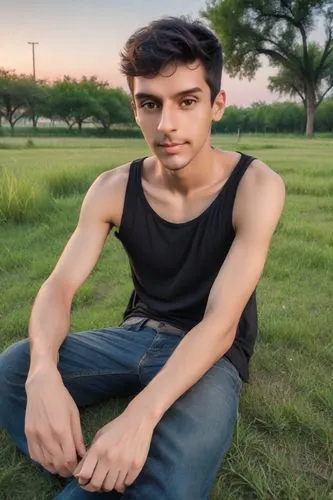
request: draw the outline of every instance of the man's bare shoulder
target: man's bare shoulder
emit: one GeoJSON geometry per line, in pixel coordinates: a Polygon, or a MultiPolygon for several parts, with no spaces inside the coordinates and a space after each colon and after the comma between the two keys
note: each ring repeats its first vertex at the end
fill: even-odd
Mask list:
{"type": "Polygon", "coordinates": [[[251,196],[263,188],[270,191],[271,190],[280,189],[284,188],[284,182],[281,176],[265,163],[259,159],[255,159],[249,166],[241,179],[238,191],[239,198],[246,196],[251,196]]]}
{"type": "Polygon", "coordinates": [[[254,205],[260,205],[263,210],[279,212],[285,198],[285,185],[282,177],[269,166],[259,159],[255,159],[247,169],[242,178],[239,185],[236,196],[233,216],[234,226],[238,226],[244,214],[249,212],[254,205]]]}
{"type": "Polygon", "coordinates": [[[259,159],[255,159],[251,164],[249,170],[250,174],[252,172],[253,179],[255,179],[254,182],[258,183],[267,182],[271,182],[280,184],[284,182],[281,176],[268,165],[259,159]]]}
{"type": "Polygon", "coordinates": [[[126,190],[129,175],[130,167],[132,162],[129,162],[104,172],[98,176],[93,185],[96,190],[103,190],[107,191],[112,190],[112,191],[122,189],[126,190]]]}
{"type": "Polygon", "coordinates": [[[127,184],[129,176],[130,167],[132,162],[129,162],[104,172],[98,176],[90,187],[85,198],[83,205],[84,211],[90,213],[92,217],[101,221],[108,222],[109,224],[118,226],[120,224],[124,203],[127,184]]]}

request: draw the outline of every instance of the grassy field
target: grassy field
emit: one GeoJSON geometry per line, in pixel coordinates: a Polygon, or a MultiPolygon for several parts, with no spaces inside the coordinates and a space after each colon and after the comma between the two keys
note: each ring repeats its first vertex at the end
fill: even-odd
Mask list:
{"type": "MultiPolygon", "coordinates": [[[[256,137],[244,136],[237,145],[236,138],[215,136],[213,140],[214,145],[226,149],[241,150],[262,159],[283,176],[287,187],[286,209],[275,235],[263,276],[258,287],[258,304],[260,319],[260,331],[251,368],[251,384],[243,387],[239,419],[232,447],[217,478],[211,500],[276,500],[333,500],[333,336],[333,137],[311,140],[289,137],[256,137]]],[[[40,286],[53,267],[63,247],[76,225],[80,205],[87,187],[99,172],[148,153],[143,140],[37,139],[27,144],[26,139],[3,138],[0,142],[0,274],[2,292],[0,296],[0,350],[27,335],[27,324],[33,300],[40,286]]],[[[131,287],[130,276],[125,254],[116,238],[109,237],[95,270],[79,291],[74,301],[71,330],[82,330],[119,323],[131,287]]],[[[53,498],[61,485],[40,475],[23,455],[14,448],[3,431],[0,435],[0,499],[44,500],[53,498]]],[[[128,400],[117,399],[93,409],[86,409],[82,414],[84,432],[88,441],[102,425],[122,411],[128,400]]]]}

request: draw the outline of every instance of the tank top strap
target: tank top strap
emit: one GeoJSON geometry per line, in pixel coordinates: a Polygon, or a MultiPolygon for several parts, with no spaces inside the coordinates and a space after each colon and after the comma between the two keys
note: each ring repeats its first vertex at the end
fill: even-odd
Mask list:
{"type": "Polygon", "coordinates": [[[145,157],[133,160],[130,166],[128,182],[128,187],[137,190],[138,186],[138,183],[141,183],[141,169],[143,162],[146,158],[147,157],[145,157]]]}
{"type": "Polygon", "coordinates": [[[243,176],[247,169],[256,158],[245,154],[241,152],[237,152],[242,155],[237,164],[231,174],[228,180],[229,188],[229,193],[232,193],[232,198],[234,198],[239,184],[243,176]]]}
{"type": "Polygon", "coordinates": [[[139,196],[138,196],[140,187],[141,179],[141,165],[145,158],[145,157],[136,159],[131,162],[129,172],[126,190],[122,216],[120,227],[117,232],[115,230],[115,235],[118,239],[123,229],[127,230],[132,226],[133,217],[137,212],[138,208],[137,203],[138,205],[139,196]]]}
{"type": "Polygon", "coordinates": [[[234,180],[238,185],[240,181],[247,169],[255,159],[255,157],[250,156],[241,152],[237,152],[242,155],[237,165],[232,173],[234,180]]]}
{"type": "Polygon", "coordinates": [[[141,184],[141,169],[143,162],[146,157],[133,160],[130,166],[127,187],[126,192],[125,203],[126,207],[132,208],[132,205],[135,204],[141,189],[142,189],[141,184]]]}

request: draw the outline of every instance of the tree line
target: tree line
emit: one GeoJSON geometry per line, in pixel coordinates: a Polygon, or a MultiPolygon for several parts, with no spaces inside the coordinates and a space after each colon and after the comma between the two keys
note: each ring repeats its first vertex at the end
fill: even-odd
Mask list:
{"type": "MultiPolygon", "coordinates": [[[[25,75],[17,75],[14,71],[0,70],[0,118],[7,120],[13,131],[16,124],[24,118],[31,120],[33,127],[37,127],[38,121],[41,117],[65,122],[69,129],[77,128],[81,130],[84,123],[93,123],[100,128],[102,133],[106,133],[111,126],[121,124],[136,127],[130,103],[131,97],[121,88],[111,88],[107,82],[99,81],[96,76],[89,78],[83,76],[79,81],[66,75],[62,80],[58,80],[51,84],[43,80],[35,81],[32,77],[25,75]]],[[[261,102],[257,102],[248,107],[228,106],[222,121],[213,124],[212,133],[246,133],[250,132],[259,133],[304,133],[306,126],[306,109],[304,105],[291,102],[268,104],[261,102]]],[[[321,104],[316,113],[315,128],[317,132],[333,132],[333,98],[327,98],[322,100],[321,104]]]]}
{"type": "MultiPolygon", "coordinates": [[[[270,104],[263,102],[257,102],[246,108],[242,107],[232,106],[227,107],[223,119],[219,122],[213,124],[213,133],[283,133],[304,134],[307,120],[306,111],[303,105],[292,102],[281,102],[270,104]]],[[[315,128],[316,132],[328,132],[333,133],[333,99],[324,99],[316,113],[315,122],[315,128]]]]}
{"type": "Polygon", "coordinates": [[[83,124],[89,120],[105,130],[109,129],[112,124],[133,123],[133,115],[130,105],[130,97],[122,88],[111,88],[108,82],[101,81],[95,76],[88,78],[84,76],[79,80],[67,76],[52,83],[42,80],[35,81],[31,76],[22,74],[17,76],[16,71],[0,69],[0,126],[3,119],[7,120],[12,130],[19,121],[24,118],[30,119],[35,129],[37,127],[38,121],[41,117],[64,121],[71,130],[75,125],[81,130],[83,124]]]}

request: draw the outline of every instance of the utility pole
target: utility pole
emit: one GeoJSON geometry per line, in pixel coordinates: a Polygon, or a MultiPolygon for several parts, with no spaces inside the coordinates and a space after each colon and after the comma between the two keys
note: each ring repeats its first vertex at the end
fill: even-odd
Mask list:
{"type": "Polygon", "coordinates": [[[36,80],[35,65],[35,45],[40,43],[37,42],[29,42],[27,43],[32,45],[33,62],[33,76],[34,80],[36,80]]]}

